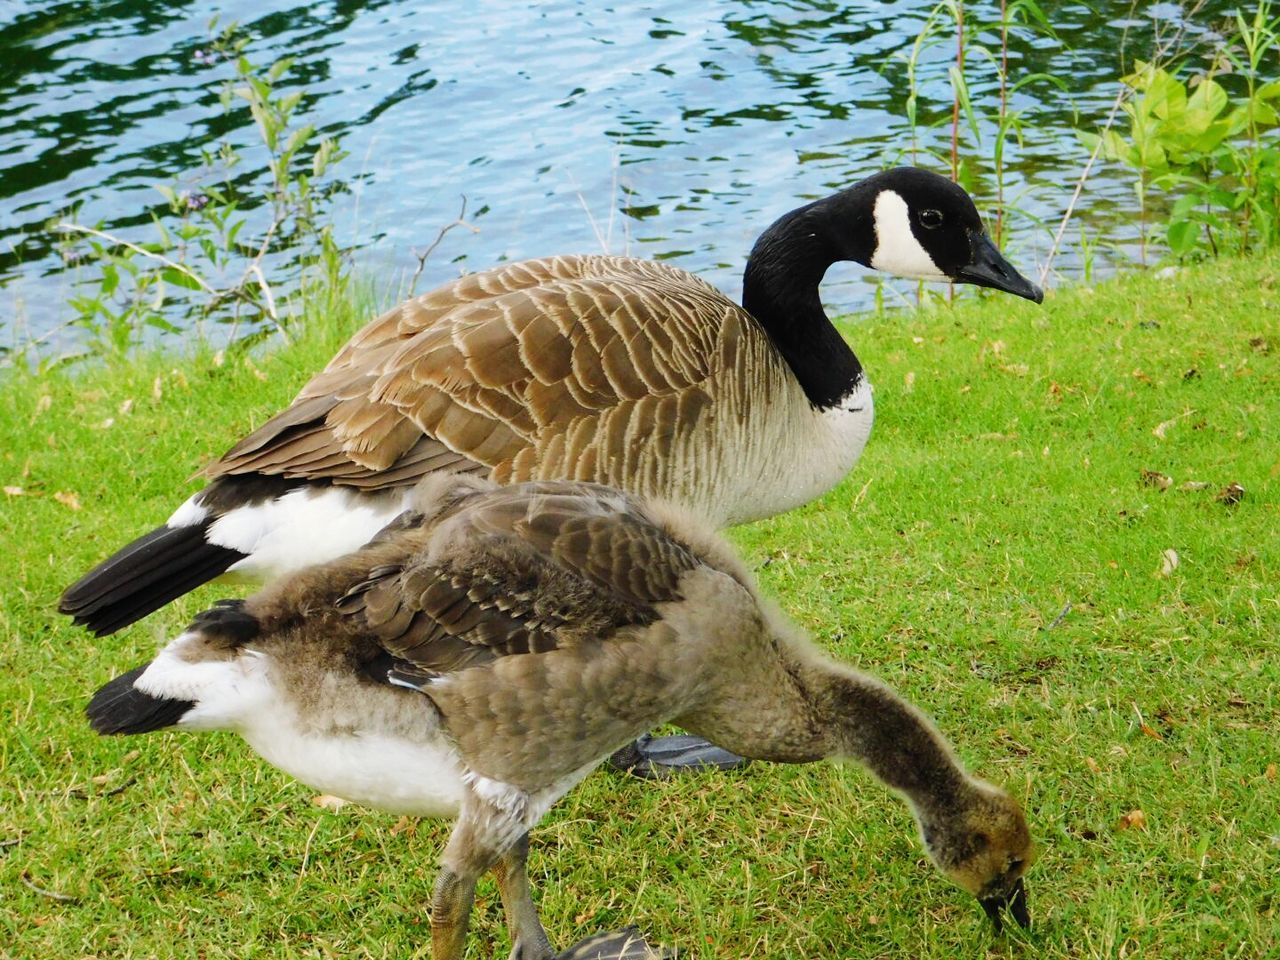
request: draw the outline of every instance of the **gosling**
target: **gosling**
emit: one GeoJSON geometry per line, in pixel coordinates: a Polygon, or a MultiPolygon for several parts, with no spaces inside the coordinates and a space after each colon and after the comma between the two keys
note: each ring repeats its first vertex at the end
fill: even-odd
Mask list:
{"type": "Polygon", "coordinates": [[[931,860],[944,875],[977,898],[998,928],[1005,907],[1021,926],[1030,924],[1022,876],[1032,860],[1032,844],[1022,809],[1006,792],[965,772],[929,719],[882,683],[826,657],[760,598],[750,575],[722,538],[678,511],[589,483],[539,482],[499,488],[475,477],[435,476],[421,482],[407,510],[356,553],[294,573],[243,601],[222,601],[201,615],[150,662],[105,684],[86,709],[99,734],[134,734],[170,727],[237,731],[264,759],[317,790],[391,813],[455,819],[430,905],[433,960],[461,959],[477,880],[488,870],[496,876],[516,960],[546,960],[556,955],[538,918],[526,872],[528,833],[554,804],[615,749],[668,720],[748,758],[792,763],[854,759],[907,799],[931,860]]]}

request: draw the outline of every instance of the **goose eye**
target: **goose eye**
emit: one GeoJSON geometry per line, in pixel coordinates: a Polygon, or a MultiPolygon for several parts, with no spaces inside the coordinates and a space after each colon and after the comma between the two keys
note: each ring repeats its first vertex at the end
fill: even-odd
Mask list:
{"type": "Polygon", "coordinates": [[[920,211],[918,219],[922,226],[928,229],[935,229],[943,224],[943,216],[940,210],[929,208],[920,211]]]}

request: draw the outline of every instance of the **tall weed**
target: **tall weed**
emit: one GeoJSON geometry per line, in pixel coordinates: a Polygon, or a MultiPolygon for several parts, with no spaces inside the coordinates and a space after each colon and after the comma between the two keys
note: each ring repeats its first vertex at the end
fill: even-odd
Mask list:
{"type": "Polygon", "coordinates": [[[266,66],[254,63],[245,52],[247,41],[233,24],[220,30],[205,57],[232,65],[233,75],[222,85],[221,102],[223,110],[248,109],[262,149],[241,150],[224,141],[217,151],[202,151],[204,165],[195,178],[199,188],[184,188],[180,180],[155,185],[164,202],[151,212],[152,237],[130,240],[78,222],[74,214],[55,225],[63,234],[64,257],[80,264],[82,278],[69,302],[75,314],[69,325],[83,329],[83,351],[62,361],[87,356],[121,356],[147,338],[148,331],[178,333],[193,326],[203,336],[209,321],[228,325],[227,340],[245,343],[274,330],[284,336],[289,316],[282,303],[282,293],[333,303],[343,299],[349,282],[348,259],[324,217],[326,203],[342,185],[330,176],[331,167],[346,155],[335,139],[319,136],[314,124],[297,122],[305,91],[282,89],[281,82],[294,64],[290,57],[266,66]]]}

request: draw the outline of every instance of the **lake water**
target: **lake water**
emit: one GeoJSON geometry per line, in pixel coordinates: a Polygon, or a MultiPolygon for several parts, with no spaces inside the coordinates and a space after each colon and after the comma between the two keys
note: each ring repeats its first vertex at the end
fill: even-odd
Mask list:
{"type": "MultiPolygon", "coordinates": [[[[737,295],[743,261],[756,235],[778,214],[910,155],[905,61],[931,7],[923,2],[718,0],[625,3],[380,0],[177,2],[170,0],[22,2],[0,4],[0,346],[45,335],[48,351],[73,349],[77,331],[65,329],[74,281],[46,225],[76,204],[78,219],[139,240],[150,237],[150,214],[162,201],[152,185],[178,179],[198,191],[203,176],[200,154],[224,137],[242,149],[247,167],[263,159],[246,112],[224,115],[217,97],[231,65],[207,55],[209,15],[239,22],[253,39],[245,52],[257,63],[297,56],[287,82],[307,89],[305,116],[351,152],[335,173],[348,185],[330,210],[343,243],[359,246],[358,266],[391,289],[467,197],[475,231],[452,230],[427,262],[418,288],[506,259],[601,249],[670,259],[737,295]]],[[[1155,34],[1183,28],[1192,39],[1212,40],[1211,26],[1232,4],[1212,3],[1184,25],[1178,5],[1095,1],[1091,5],[1043,3],[1058,37],[1017,30],[1009,59],[1013,78],[1044,71],[1067,81],[1067,93],[1045,82],[1029,85],[1013,101],[1026,120],[1024,143],[1010,149],[1011,256],[1026,273],[1037,274],[1087,156],[1072,131],[1073,122],[1098,127],[1113,105],[1123,58],[1148,55],[1155,34]]],[[[1093,176],[1079,206],[1079,225],[1122,244],[1133,237],[1131,176],[1107,167],[1093,176]]],[[[918,132],[920,147],[948,151],[951,93],[946,81],[954,40],[927,47],[920,57],[921,118],[941,125],[918,132]]],[[[853,266],[833,268],[823,295],[834,309],[858,309],[871,302],[864,270],[853,266]]],[[[995,76],[971,53],[970,88],[984,115],[995,112],[995,76]]],[[[1069,278],[1080,266],[1076,225],[1054,270],[1069,278]]],[[[966,4],[971,22],[997,22],[999,3],[966,4]]],[[[988,120],[982,154],[990,157],[988,120]]]]}

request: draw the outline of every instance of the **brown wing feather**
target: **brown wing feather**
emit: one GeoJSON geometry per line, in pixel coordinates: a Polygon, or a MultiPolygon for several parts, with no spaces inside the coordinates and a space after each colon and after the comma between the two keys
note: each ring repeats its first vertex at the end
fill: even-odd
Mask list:
{"type": "Polygon", "coordinates": [[[657,458],[695,425],[711,401],[707,383],[732,360],[740,334],[754,322],[714,288],[688,273],[660,263],[625,258],[583,256],[527,261],[464,277],[388,311],[359,332],[300,393],[293,404],[202,471],[209,477],[250,472],[304,479],[321,479],[372,490],[406,486],[437,469],[485,470],[504,483],[546,475],[624,483],[644,454],[657,458]],[[640,430],[651,417],[660,430],[640,430]]]}
{"type": "Polygon", "coordinates": [[[363,628],[390,654],[434,675],[446,674],[515,654],[540,653],[608,638],[624,627],[649,625],[659,618],[655,604],[678,600],[680,576],[700,563],[692,553],[649,519],[633,501],[618,492],[593,485],[533,484],[473,496],[459,513],[440,522],[431,538],[437,548],[420,551],[415,558],[375,568],[337,602],[340,612],[362,619],[363,628]]]}
{"type": "Polygon", "coordinates": [[[625,603],[650,611],[655,604],[679,600],[679,578],[700,563],[690,550],[657,525],[634,500],[622,493],[590,484],[532,483],[476,498],[466,511],[443,529],[452,535],[517,538],[536,553],[625,603]]]}

